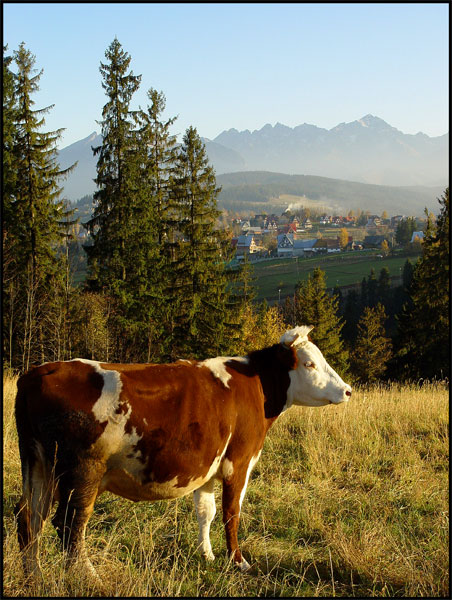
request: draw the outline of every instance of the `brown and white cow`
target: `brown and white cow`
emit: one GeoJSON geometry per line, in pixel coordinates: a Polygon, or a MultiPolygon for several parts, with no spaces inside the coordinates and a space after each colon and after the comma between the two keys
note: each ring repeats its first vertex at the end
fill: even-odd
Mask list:
{"type": "Polygon", "coordinates": [[[16,508],[19,542],[27,572],[39,573],[38,547],[41,530],[53,504],[59,502],[52,521],[71,558],[83,559],[90,571],[95,572],[86,555],[84,544],[85,530],[97,496],[106,490],[134,501],[179,498],[193,491],[199,527],[199,546],[206,560],[214,560],[208,531],[215,514],[214,483],[218,478],[223,484],[222,504],[227,548],[236,565],[242,570],[250,568],[239,549],[237,535],[241,507],[251,470],[259,458],[267,431],[278,416],[292,405],[320,406],[348,401],[352,390],[326,362],[320,351],[307,337],[312,327],[302,326],[284,333],[279,344],[236,358],[219,357],[200,361],[181,361],[171,364],[108,364],[82,359],[44,364],[31,370],[19,379],[16,403],[16,418],[23,478],[23,494],[16,508]]]}

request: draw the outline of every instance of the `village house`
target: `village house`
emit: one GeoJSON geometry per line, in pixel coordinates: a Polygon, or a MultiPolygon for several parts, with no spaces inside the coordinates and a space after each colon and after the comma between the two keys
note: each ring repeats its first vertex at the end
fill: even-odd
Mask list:
{"type": "Polygon", "coordinates": [[[342,216],[333,216],[330,221],[332,225],[333,226],[337,227],[342,225],[343,220],[342,216]]]}
{"type": "Polygon", "coordinates": [[[313,248],[317,240],[315,239],[301,240],[297,240],[293,234],[290,233],[286,234],[281,234],[277,236],[277,253],[278,257],[301,257],[306,256],[314,252],[313,248]]]}
{"type": "Polygon", "coordinates": [[[257,245],[255,239],[254,235],[243,235],[236,237],[236,241],[232,240],[233,246],[236,250],[236,258],[242,258],[246,255],[253,254],[261,250],[261,247],[257,245]]]}
{"type": "Polygon", "coordinates": [[[261,236],[259,235],[261,235],[263,231],[261,227],[259,226],[250,226],[246,232],[243,232],[247,235],[261,236]]]}
{"type": "Polygon", "coordinates": [[[382,226],[382,222],[381,218],[377,215],[370,215],[367,222],[365,226],[367,230],[368,229],[371,229],[376,228],[382,226]]]}
{"type": "Polygon", "coordinates": [[[281,234],[289,234],[287,233],[294,234],[296,238],[297,227],[296,229],[296,224],[292,222],[281,226],[278,229],[278,233],[281,234]]]}
{"type": "Polygon", "coordinates": [[[315,245],[314,243],[313,249],[318,253],[327,253],[340,252],[341,248],[340,247],[339,240],[336,238],[320,238],[322,239],[317,239],[315,245]]]}
{"type": "Polygon", "coordinates": [[[279,217],[273,214],[271,215],[266,217],[264,223],[264,229],[271,231],[277,230],[278,227],[279,217]]]}
{"type": "Polygon", "coordinates": [[[390,224],[392,228],[396,228],[400,222],[407,218],[405,215],[397,215],[390,218],[390,224]]]}
{"type": "Polygon", "coordinates": [[[385,240],[389,243],[386,236],[384,235],[369,235],[364,237],[364,239],[362,243],[363,248],[381,248],[381,243],[385,240]]]}

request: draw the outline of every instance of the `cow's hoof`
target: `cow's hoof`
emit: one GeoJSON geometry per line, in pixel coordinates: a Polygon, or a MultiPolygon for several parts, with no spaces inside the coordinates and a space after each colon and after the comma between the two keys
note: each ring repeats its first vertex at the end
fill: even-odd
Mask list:
{"type": "Polygon", "coordinates": [[[237,566],[240,570],[243,573],[247,572],[251,567],[249,563],[242,557],[242,561],[240,563],[236,563],[237,566]]]}
{"type": "Polygon", "coordinates": [[[215,560],[215,556],[212,551],[208,551],[210,552],[206,552],[202,553],[202,556],[206,561],[211,562],[215,560]]]}

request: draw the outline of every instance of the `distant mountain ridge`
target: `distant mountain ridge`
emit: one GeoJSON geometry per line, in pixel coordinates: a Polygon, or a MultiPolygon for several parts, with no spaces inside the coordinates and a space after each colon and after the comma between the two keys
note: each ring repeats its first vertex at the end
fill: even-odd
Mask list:
{"type": "Polygon", "coordinates": [[[236,151],[244,160],[246,171],[267,170],[290,174],[314,175],[380,185],[415,185],[434,186],[448,184],[448,133],[438,137],[430,137],[420,132],[416,135],[404,134],[378,117],[367,115],[350,123],[342,123],[329,130],[306,124],[291,128],[278,123],[273,127],[268,124],[254,132],[231,129],[221,133],[213,141],[236,151]]]}
{"type": "MultiPolygon", "coordinates": [[[[367,115],[361,119],[348,123],[342,123],[329,130],[305,123],[293,128],[278,123],[274,126],[267,124],[259,130],[239,132],[235,129],[224,131],[213,140],[203,138],[209,159],[217,174],[254,171],[267,171],[290,175],[309,175],[371,184],[393,186],[421,186],[445,188],[448,184],[448,133],[438,137],[430,137],[422,133],[414,135],[404,134],[378,117],[367,115]]],[[[96,163],[91,148],[100,145],[102,137],[93,131],[89,136],[60,150],[58,157],[61,167],[65,168],[78,160],[78,165],[63,183],[65,196],[74,201],[95,191],[96,163]]]]}

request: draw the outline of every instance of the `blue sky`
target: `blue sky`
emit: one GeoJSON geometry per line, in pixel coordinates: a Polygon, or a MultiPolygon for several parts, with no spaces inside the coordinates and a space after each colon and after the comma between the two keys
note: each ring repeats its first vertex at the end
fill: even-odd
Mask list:
{"type": "Polygon", "coordinates": [[[405,133],[423,132],[433,137],[449,131],[449,60],[449,7],[447,3],[394,4],[306,4],[260,3],[254,4],[16,3],[5,2],[3,6],[3,32],[9,55],[23,41],[36,57],[36,67],[45,69],[40,82],[41,90],[35,96],[36,108],[56,104],[46,118],[45,130],[66,128],[59,146],[64,147],[101,129],[96,123],[106,102],[98,66],[105,58],[105,51],[115,36],[132,58],[131,67],[134,73],[143,75],[140,90],[134,97],[132,108],[147,105],[146,91],[152,87],[164,92],[167,100],[166,117],[179,115],[172,132],[182,134],[190,124],[196,127],[200,135],[212,139],[227,128],[258,130],[267,123],[274,125],[279,122],[292,127],[306,122],[329,129],[342,122],[350,122],[370,113],[383,119],[405,133]]]}

